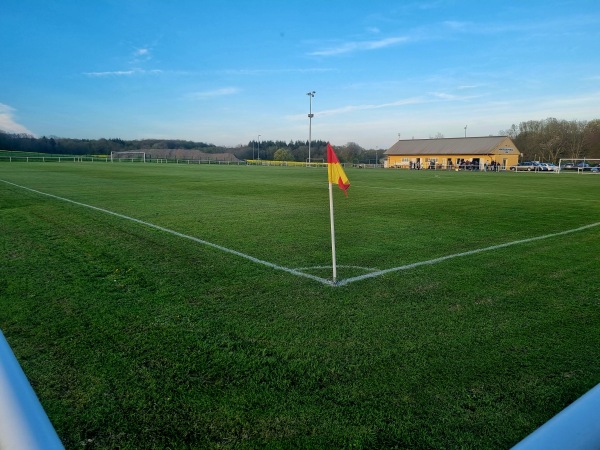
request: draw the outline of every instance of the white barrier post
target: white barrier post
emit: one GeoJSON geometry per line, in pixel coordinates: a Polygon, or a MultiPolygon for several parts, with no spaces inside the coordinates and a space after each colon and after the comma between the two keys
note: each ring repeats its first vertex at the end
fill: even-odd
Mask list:
{"type": "Polygon", "coordinates": [[[0,450],[19,450],[64,449],[64,448],[45,412],[3,334],[0,329],[0,450]]]}
{"type": "Polygon", "coordinates": [[[600,449],[600,383],[560,412],[512,448],[512,450],[536,450],[540,449],[549,450],[595,450],[600,449]]]}

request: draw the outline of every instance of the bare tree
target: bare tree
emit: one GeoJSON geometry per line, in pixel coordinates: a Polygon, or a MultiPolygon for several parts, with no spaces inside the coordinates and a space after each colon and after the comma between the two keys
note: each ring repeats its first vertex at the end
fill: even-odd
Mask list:
{"type": "Polygon", "coordinates": [[[596,119],[587,123],[587,124],[584,130],[584,143],[585,155],[590,158],[600,158],[600,119],[596,119]]]}
{"type": "Polygon", "coordinates": [[[566,149],[568,153],[567,156],[573,159],[581,159],[584,155],[584,132],[587,122],[583,121],[576,121],[568,122],[564,121],[564,136],[566,149]]]}
{"type": "Polygon", "coordinates": [[[364,148],[354,142],[348,142],[345,146],[338,148],[340,149],[335,151],[342,162],[352,162],[359,159],[360,155],[364,152],[364,148]]]}
{"type": "Polygon", "coordinates": [[[557,135],[553,135],[546,141],[540,144],[541,149],[543,150],[541,158],[543,161],[557,162],[560,156],[563,152],[563,143],[561,137],[557,135]]]}
{"type": "Polygon", "coordinates": [[[498,133],[499,136],[506,136],[512,139],[513,140],[518,136],[519,132],[519,130],[515,124],[513,124],[509,129],[505,130],[500,130],[498,133]]]}

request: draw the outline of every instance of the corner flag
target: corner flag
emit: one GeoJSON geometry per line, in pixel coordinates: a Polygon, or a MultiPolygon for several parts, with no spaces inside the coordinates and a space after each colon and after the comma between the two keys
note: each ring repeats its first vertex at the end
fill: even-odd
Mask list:
{"type": "Polygon", "coordinates": [[[335,247],[335,235],[334,218],[333,199],[332,188],[333,184],[337,184],[344,192],[347,197],[347,191],[350,186],[350,183],[332,147],[328,142],[327,147],[328,177],[329,191],[330,215],[331,241],[332,253],[333,284],[337,282],[336,252],[335,247]]]}
{"type": "Polygon", "coordinates": [[[350,186],[350,183],[335,153],[331,145],[328,142],[327,147],[328,178],[329,183],[337,184],[344,192],[346,196],[348,195],[347,191],[350,186]]]}

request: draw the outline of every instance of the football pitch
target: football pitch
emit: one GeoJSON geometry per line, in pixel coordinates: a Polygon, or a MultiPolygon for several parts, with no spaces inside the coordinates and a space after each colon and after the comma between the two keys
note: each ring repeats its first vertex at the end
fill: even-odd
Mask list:
{"type": "Polygon", "coordinates": [[[332,283],[328,188],[325,168],[83,162],[1,163],[0,168],[0,325],[66,448],[509,448],[600,381],[600,298],[598,276],[600,265],[600,175],[418,171],[346,169],[351,183],[348,199],[334,186],[338,283],[332,283]]]}

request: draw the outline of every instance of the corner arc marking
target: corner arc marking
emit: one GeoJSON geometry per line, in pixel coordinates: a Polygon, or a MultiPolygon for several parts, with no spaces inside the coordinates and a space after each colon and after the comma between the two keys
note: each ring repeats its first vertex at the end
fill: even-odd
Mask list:
{"type": "Polygon", "coordinates": [[[23,186],[4,180],[0,180],[5,183],[37,194],[46,196],[69,203],[88,208],[134,222],[152,228],[208,246],[224,252],[229,253],[262,265],[298,276],[308,278],[326,285],[335,285],[332,281],[293,269],[275,264],[229,248],[185,234],[129,216],[102,208],[90,205],[73,200],[23,186]]]}
{"type": "MultiPolygon", "coordinates": [[[[172,230],[119,213],[40,191],[0,179],[2,182],[34,193],[88,208],[128,220],[180,237],[226,252],[265,266],[301,277],[311,279],[325,285],[335,287],[344,286],[359,281],[380,276],[389,273],[406,270],[426,265],[431,265],[451,259],[475,254],[539,240],[570,234],[599,226],[600,222],[593,223],[576,228],[563,231],[510,242],[440,257],[428,260],[382,270],[378,270],[359,276],[339,280],[335,282],[331,280],[309,274],[301,271],[309,269],[331,268],[331,266],[318,266],[306,268],[294,269],[278,265],[226,247],[172,230]]],[[[371,269],[354,266],[344,266],[367,270],[371,269]]]]}

